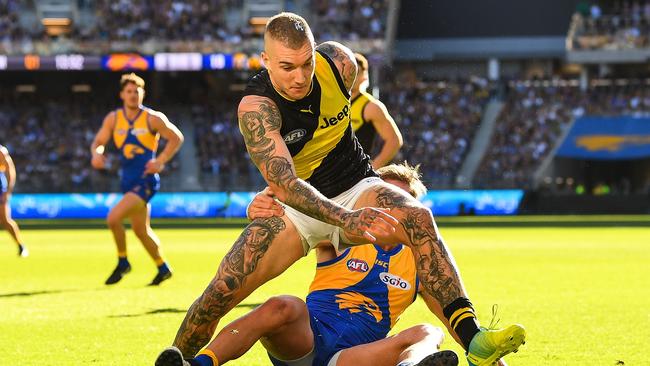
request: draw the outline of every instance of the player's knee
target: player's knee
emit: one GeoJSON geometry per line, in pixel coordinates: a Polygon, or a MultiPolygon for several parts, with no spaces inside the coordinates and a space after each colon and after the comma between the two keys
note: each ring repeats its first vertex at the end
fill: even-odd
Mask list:
{"type": "Polygon", "coordinates": [[[259,310],[261,319],[267,319],[270,327],[278,327],[290,323],[294,321],[304,314],[306,310],[303,301],[293,296],[282,295],[273,297],[268,300],[257,309],[259,310]]]}
{"type": "Polygon", "coordinates": [[[121,225],[122,225],[122,220],[118,215],[114,214],[109,214],[106,220],[107,225],[111,228],[117,227],[121,225]]]}
{"type": "Polygon", "coordinates": [[[435,327],[429,324],[420,324],[407,329],[402,332],[404,337],[404,342],[410,345],[421,342],[426,341],[430,342],[433,344],[440,344],[444,336],[444,334],[439,327],[435,327]]]}

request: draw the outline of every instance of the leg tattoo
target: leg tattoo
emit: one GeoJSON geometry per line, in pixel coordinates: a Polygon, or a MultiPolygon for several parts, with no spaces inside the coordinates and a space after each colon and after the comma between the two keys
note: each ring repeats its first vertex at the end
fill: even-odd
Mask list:
{"type": "Polygon", "coordinates": [[[178,347],[186,357],[193,356],[211,339],[220,318],[236,305],[235,300],[247,277],[256,270],[258,264],[277,235],[287,228],[282,219],[277,217],[270,218],[258,219],[249,224],[222,261],[219,267],[217,274],[200,297],[191,306],[177,333],[174,345],[178,347]]]}

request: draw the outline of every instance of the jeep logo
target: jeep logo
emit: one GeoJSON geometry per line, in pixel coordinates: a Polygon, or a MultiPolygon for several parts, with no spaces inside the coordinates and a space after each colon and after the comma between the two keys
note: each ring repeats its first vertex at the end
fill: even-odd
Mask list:
{"type": "Polygon", "coordinates": [[[283,137],[284,141],[287,145],[290,144],[297,142],[303,138],[306,134],[308,132],[304,129],[297,129],[288,133],[284,136],[283,137]]]}
{"type": "Polygon", "coordinates": [[[408,290],[412,287],[409,282],[397,276],[386,272],[379,273],[380,280],[386,284],[393,287],[403,290],[408,290]]]}
{"type": "Polygon", "coordinates": [[[339,122],[348,117],[349,107],[349,105],[345,105],[343,109],[335,116],[337,117],[332,117],[328,119],[325,117],[322,118],[323,122],[319,127],[322,129],[332,126],[334,126],[339,122]]]}

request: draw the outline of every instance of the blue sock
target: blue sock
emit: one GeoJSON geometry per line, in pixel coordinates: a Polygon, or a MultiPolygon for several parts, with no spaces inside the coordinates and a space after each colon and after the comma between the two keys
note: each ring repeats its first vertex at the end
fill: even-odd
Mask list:
{"type": "Polygon", "coordinates": [[[118,257],[118,267],[123,268],[129,267],[130,265],[129,261],[128,261],[127,257],[118,257]]]}
{"type": "Polygon", "coordinates": [[[170,272],[170,270],[166,262],[162,262],[164,263],[158,266],[158,272],[161,273],[165,273],[170,272]]]}
{"type": "Polygon", "coordinates": [[[212,360],[209,356],[202,354],[194,358],[194,360],[197,366],[215,366],[212,360]]]}

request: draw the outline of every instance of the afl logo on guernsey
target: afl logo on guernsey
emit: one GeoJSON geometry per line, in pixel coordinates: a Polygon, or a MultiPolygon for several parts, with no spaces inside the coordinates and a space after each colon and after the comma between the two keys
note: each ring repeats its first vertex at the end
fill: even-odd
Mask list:
{"type": "Polygon", "coordinates": [[[370,269],[366,261],[360,260],[361,259],[352,258],[347,261],[347,266],[350,271],[357,272],[366,272],[370,269]]]}
{"type": "Polygon", "coordinates": [[[299,141],[306,135],[307,131],[304,129],[296,129],[283,136],[283,138],[286,144],[292,144],[299,141]]]}
{"type": "Polygon", "coordinates": [[[390,286],[403,290],[409,290],[411,287],[410,283],[400,277],[386,272],[383,272],[378,275],[381,281],[390,286]]]}

